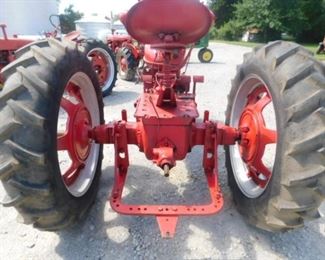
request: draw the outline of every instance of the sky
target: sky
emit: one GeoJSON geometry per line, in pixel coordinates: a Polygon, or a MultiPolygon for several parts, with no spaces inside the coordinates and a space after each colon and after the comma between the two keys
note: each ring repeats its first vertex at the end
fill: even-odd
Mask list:
{"type": "Polygon", "coordinates": [[[113,12],[114,14],[118,14],[124,11],[126,11],[133,5],[139,1],[137,0],[60,0],[60,14],[67,7],[71,4],[73,4],[75,8],[75,10],[79,11],[83,13],[87,16],[89,16],[93,14],[96,14],[100,16],[106,16],[110,14],[110,12],[113,12]]]}
{"type": "Polygon", "coordinates": [[[74,9],[83,13],[87,16],[94,14],[102,15],[105,16],[110,14],[110,12],[113,12],[114,14],[118,14],[124,11],[127,11],[131,6],[137,2],[137,0],[60,0],[60,14],[67,7],[71,4],[75,5],[74,6],[74,9]]]}

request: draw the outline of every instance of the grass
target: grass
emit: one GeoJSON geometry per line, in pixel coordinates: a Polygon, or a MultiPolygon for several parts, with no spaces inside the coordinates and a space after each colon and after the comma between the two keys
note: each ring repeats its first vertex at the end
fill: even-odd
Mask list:
{"type": "MultiPolygon", "coordinates": [[[[250,47],[252,48],[262,44],[264,43],[249,42],[237,41],[231,41],[217,40],[213,41],[216,42],[229,44],[242,46],[246,47],[250,47]]],[[[316,54],[315,55],[316,51],[318,47],[318,44],[302,44],[303,46],[309,50],[314,53],[317,60],[325,61],[325,54],[317,55],[316,54]]]]}

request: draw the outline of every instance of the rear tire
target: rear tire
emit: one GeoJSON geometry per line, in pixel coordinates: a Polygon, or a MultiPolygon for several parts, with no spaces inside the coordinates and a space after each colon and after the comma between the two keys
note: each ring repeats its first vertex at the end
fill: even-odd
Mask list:
{"type": "Polygon", "coordinates": [[[97,121],[104,122],[102,97],[97,78],[87,57],[76,49],[68,46],[54,39],[49,39],[45,47],[33,46],[26,52],[4,69],[4,75],[7,79],[3,90],[0,95],[0,118],[3,123],[0,127],[0,178],[6,191],[7,195],[2,202],[4,206],[16,208],[26,224],[32,224],[39,229],[52,231],[64,228],[74,223],[84,215],[94,201],[98,189],[101,172],[102,150],[102,145],[96,146],[97,156],[91,172],[92,178],[85,188],[78,194],[68,189],[63,179],[60,167],[57,142],[58,121],[61,101],[67,84],[74,75],[83,75],[83,82],[88,81],[87,87],[92,99],[97,112],[97,121]]]}
{"type": "Polygon", "coordinates": [[[122,80],[131,81],[135,79],[136,72],[138,67],[138,63],[132,52],[129,48],[125,47],[121,49],[120,49],[117,54],[117,59],[119,75],[122,80]]]}
{"type": "Polygon", "coordinates": [[[245,104],[246,100],[237,98],[247,79],[253,75],[263,80],[270,92],[274,106],[278,136],[275,158],[272,171],[272,176],[263,193],[252,196],[245,195],[245,187],[239,180],[239,171],[236,171],[235,159],[230,147],[226,147],[226,166],[228,171],[229,183],[235,203],[239,211],[250,224],[269,231],[284,231],[303,226],[305,221],[320,217],[318,209],[324,199],[325,193],[325,156],[324,152],[325,144],[325,68],[323,64],[315,60],[309,51],[302,47],[293,43],[277,41],[257,49],[252,53],[246,55],[243,65],[238,67],[237,75],[233,81],[232,88],[229,98],[229,103],[226,114],[226,124],[238,128],[233,117],[240,107],[240,103],[245,104]]]}

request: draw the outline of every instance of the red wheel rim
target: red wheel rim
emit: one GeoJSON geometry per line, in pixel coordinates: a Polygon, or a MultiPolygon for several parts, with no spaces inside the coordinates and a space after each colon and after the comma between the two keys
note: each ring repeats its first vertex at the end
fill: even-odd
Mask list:
{"type": "Polygon", "coordinates": [[[229,152],[231,163],[233,173],[238,186],[245,196],[252,198],[257,198],[265,191],[272,178],[273,169],[275,165],[277,142],[277,123],[275,109],[270,90],[266,83],[257,75],[252,74],[245,78],[239,87],[233,101],[232,109],[229,120],[229,124],[234,127],[239,128],[241,135],[240,144],[229,147],[229,152]]]}
{"type": "Polygon", "coordinates": [[[128,69],[128,65],[127,60],[124,56],[122,56],[119,63],[120,70],[124,73],[126,73],[128,69]]]}
{"type": "Polygon", "coordinates": [[[68,118],[65,132],[61,133],[58,133],[57,146],[58,151],[67,151],[71,161],[71,166],[61,175],[66,186],[70,186],[73,185],[79,176],[80,172],[85,166],[86,161],[88,157],[91,145],[91,140],[88,136],[88,133],[92,125],[91,116],[82,98],[79,87],[70,82],[69,82],[65,89],[68,96],[73,98],[73,102],[66,97],[62,97],[61,102],[61,106],[67,114],[68,118]]]}
{"type": "Polygon", "coordinates": [[[272,173],[264,164],[262,160],[265,151],[266,145],[278,142],[277,141],[277,132],[266,127],[264,117],[262,112],[266,106],[272,102],[272,99],[268,91],[265,86],[257,87],[252,93],[249,94],[247,103],[240,119],[239,127],[241,131],[241,135],[240,152],[243,160],[247,165],[249,171],[249,175],[259,187],[265,188],[265,187],[271,178],[272,173]]]}
{"type": "Polygon", "coordinates": [[[89,52],[88,56],[91,60],[92,65],[97,75],[100,85],[102,88],[106,86],[107,83],[111,76],[111,72],[109,68],[109,63],[107,59],[107,55],[108,55],[97,49],[95,49],[90,52],[89,52]]]}

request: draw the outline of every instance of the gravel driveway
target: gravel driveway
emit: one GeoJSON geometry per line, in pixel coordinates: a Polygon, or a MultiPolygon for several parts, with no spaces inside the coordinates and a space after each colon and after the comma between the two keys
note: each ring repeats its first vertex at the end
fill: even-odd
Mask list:
{"type": "MultiPolygon", "coordinates": [[[[154,217],[131,217],[118,215],[111,210],[107,199],[112,188],[113,174],[113,148],[108,146],[104,151],[103,174],[97,200],[85,220],[68,230],[56,233],[40,232],[31,227],[16,223],[16,210],[0,207],[0,259],[143,259],[289,259],[325,259],[325,218],[311,223],[302,229],[284,234],[270,234],[247,225],[235,209],[227,183],[227,175],[224,165],[224,150],[219,150],[220,172],[220,179],[225,198],[225,206],[222,212],[212,217],[188,217],[180,218],[175,238],[170,240],[162,240],[154,217]]],[[[126,202],[164,203],[205,202],[208,198],[201,160],[201,149],[197,148],[182,162],[178,163],[177,168],[173,169],[169,179],[164,178],[159,169],[138,152],[133,146],[130,150],[131,162],[130,172],[125,194],[126,202]]],[[[197,58],[197,50],[192,56],[191,63],[188,68],[188,73],[192,75],[204,75],[206,83],[197,87],[199,110],[202,115],[205,109],[210,110],[212,119],[223,121],[231,79],[235,75],[236,65],[242,62],[242,55],[251,49],[242,47],[222,44],[211,44],[215,56],[212,64],[200,64],[197,58]]],[[[121,109],[126,108],[129,112],[129,118],[133,117],[133,104],[142,89],[141,85],[119,81],[113,95],[105,99],[105,115],[106,121],[120,118],[121,109]]],[[[1,188],[0,197],[4,193],[1,188]]]]}

